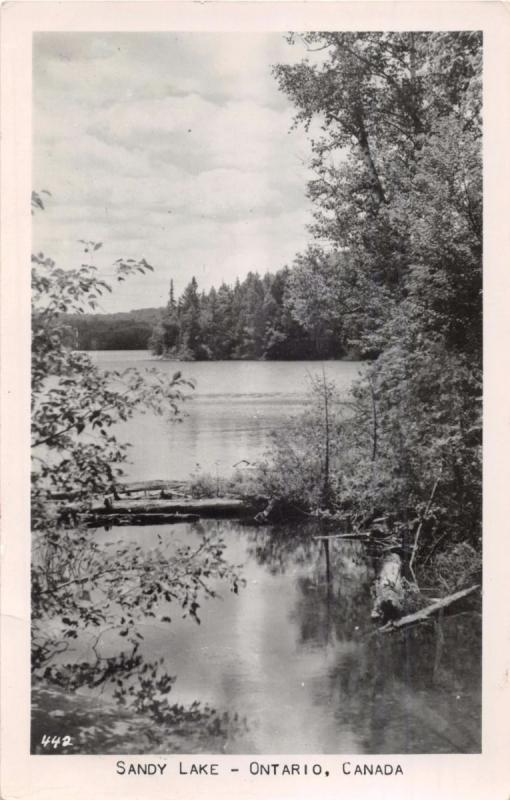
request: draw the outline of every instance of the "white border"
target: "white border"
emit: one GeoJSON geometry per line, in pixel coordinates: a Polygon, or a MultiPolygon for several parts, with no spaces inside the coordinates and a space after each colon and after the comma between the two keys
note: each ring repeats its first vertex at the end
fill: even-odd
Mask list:
{"type": "Polygon", "coordinates": [[[2,419],[1,483],[3,506],[2,533],[2,652],[1,799],[68,800],[122,798],[161,798],[165,800],[199,800],[200,796],[215,794],[219,798],[306,798],[314,794],[326,800],[344,798],[433,798],[449,800],[507,800],[510,795],[510,681],[508,593],[510,556],[507,550],[510,480],[508,459],[510,414],[506,376],[510,338],[510,229],[509,222],[510,160],[506,152],[510,142],[510,6],[504,2],[270,2],[107,2],[92,0],[85,2],[12,2],[2,5],[1,55],[2,59],[2,184],[1,207],[2,237],[1,311],[2,419]],[[354,761],[401,763],[404,777],[345,777],[338,772],[342,756],[273,757],[271,761],[319,762],[331,772],[331,777],[282,778],[250,777],[247,767],[250,757],[212,757],[222,765],[224,775],[214,778],[178,777],[178,756],[169,756],[165,777],[122,777],[115,774],[116,756],[29,756],[29,294],[31,155],[31,39],[33,31],[88,30],[286,31],[293,29],[395,30],[480,29],[484,31],[484,188],[485,383],[484,520],[484,575],[483,754],[350,758],[354,761]],[[237,778],[226,772],[233,763],[241,769],[237,778]]]}

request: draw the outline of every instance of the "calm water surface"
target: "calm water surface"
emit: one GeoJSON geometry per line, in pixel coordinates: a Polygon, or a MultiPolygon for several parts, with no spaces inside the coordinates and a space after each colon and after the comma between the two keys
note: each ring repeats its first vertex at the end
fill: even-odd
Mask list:
{"type": "MultiPolygon", "coordinates": [[[[96,351],[89,354],[100,366],[111,370],[134,366],[141,369],[154,367],[169,375],[182,370],[183,377],[195,379],[196,387],[191,399],[184,405],[183,422],[173,424],[152,414],[140,415],[118,429],[119,438],[131,443],[130,463],[126,468],[126,475],[133,480],[166,479],[186,479],[197,469],[214,474],[229,475],[237,463],[243,459],[253,461],[263,456],[268,447],[271,431],[283,428],[304,408],[310,388],[310,375],[322,375],[322,364],[318,362],[271,362],[249,361],[197,362],[188,363],[154,360],[147,351],[96,351]]],[[[361,362],[323,362],[327,377],[335,382],[340,396],[346,395],[362,368],[361,362]]]]}
{"type": "MultiPolygon", "coordinates": [[[[327,544],[313,537],[321,531],[315,522],[260,528],[245,527],[236,521],[216,521],[168,526],[119,528],[96,533],[104,542],[131,541],[147,549],[166,547],[169,555],[181,543],[199,544],[207,533],[225,541],[227,561],[240,567],[245,584],[235,595],[219,577],[208,584],[218,595],[200,603],[200,624],[182,616],[177,606],[158,608],[158,614],[172,616],[171,624],[149,620],[141,626],[143,651],[149,660],[163,658],[165,669],[177,679],[168,699],[187,705],[197,700],[246,719],[247,730],[236,733],[226,744],[210,745],[211,752],[244,753],[450,753],[479,751],[479,632],[473,628],[473,616],[443,622],[442,627],[409,632],[405,635],[374,636],[370,620],[371,588],[378,562],[362,542],[333,540],[327,544]]],[[[192,745],[184,740],[181,752],[189,752],[192,745]]],[[[108,652],[107,637],[102,646],[108,652]]]]}
{"type": "MultiPolygon", "coordinates": [[[[178,543],[198,543],[208,534],[226,542],[226,560],[239,567],[245,583],[236,595],[217,577],[210,585],[217,595],[200,604],[200,626],[173,607],[158,609],[158,616],[169,614],[173,622],[142,621],[144,655],[149,659],[162,658],[166,670],[177,678],[169,700],[185,704],[198,701],[246,718],[248,728],[217,747],[228,753],[406,753],[477,752],[480,748],[480,636],[470,615],[433,627],[396,636],[372,636],[370,588],[377,568],[377,558],[360,542],[318,539],[319,522],[295,523],[277,527],[252,528],[235,521],[219,520],[169,526],[116,528],[95,533],[99,540],[132,542],[148,550],[165,547],[170,558],[178,543]]],[[[157,368],[173,373],[177,368],[198,381],[185,421],[170,428],[161,420],[144,416],[127,426],[126,439],[133,442],[131,478],[186,478],[198,463],[205,469],[227,472],[241,459],[254,460],[266,450],[271,429],[284,427],[306,405],[307,373],[319,373],[320,363],[229,362],[180,364],[156,361],[157,368]]],[[[326,362],[325,369],[344,395],[361,368],[358,363],[326,362]]],[[[150,367],[146,353],[102,353],[94,355],[104,368],[121,368],[129,363],[150,367]]],[[[192,744],[183,740],[181,752],[191,752],[192,744]]]]}

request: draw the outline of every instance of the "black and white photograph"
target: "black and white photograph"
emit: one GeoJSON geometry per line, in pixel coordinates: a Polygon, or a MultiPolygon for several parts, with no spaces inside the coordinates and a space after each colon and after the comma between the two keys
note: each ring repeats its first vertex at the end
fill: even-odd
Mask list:
{"type": "Polygon", "coordinates": [[[37,32],[33,34],[32,179],[31,753],[37,755],[152,754],[480,754],[482,663],[482,91],[484,39],[481,30],[338,30],[283,32],[37,32]]]}

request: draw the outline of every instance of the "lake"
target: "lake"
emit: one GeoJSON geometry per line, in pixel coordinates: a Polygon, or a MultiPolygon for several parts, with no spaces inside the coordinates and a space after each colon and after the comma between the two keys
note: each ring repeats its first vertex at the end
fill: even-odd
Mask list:
{"type": "MultiPolygon", "coordinates": [[[[128,423],[117,428],[119,439],[131,442],[130,463],[126,467],[126,476],[131,480],[186,479],[196,470],[228,476],[241,460],[253,461],[263,456],[270,442],[270,433],[285,426],[305,408],[310,387],[310,377],[322,375],[322,364],[318,362],[270,362],[260,361],[178,362],[154,360],[147,351],[97,351],[89,354],[100,367],[110,370],[120,370],[130,365],[141,369],[154,367],[169,375],[181,370],[184,378],[195,379],[196,385],[189,401],[184,404],[182,422],[171,423],[152,414],[138,415],[128,423]]],[[[364,366],[360,362],[324,361],[325,375],[337,385],[339,396],[345,397],[364,366]]]]}
{"type": "MultiPolygon", "coordinates": [[[[184,616],[174,602],[158,608],[156,617],[140,620],[140,652],[175,678],[168,701],[188,707],[195,702],[244,721],[227,736],[211,734],[205,744],[191,728],[165,748],[167,752],[201,752],[297,754],[326,753],[360,754],[480,752],[480,623],[470,614],[399,634],[373,635],[371,591],[380,556],[363,542],[319,539],[324,530],[316,520],[253,528],[239,520],[204,520],[195,523],[96,530],[97,543],[123,542],[153,554],[158,549],[169,562],[179,545],[199,546],[209,537],[223,547],[227,563],[238,566],[241,580],[236,594],[220,574],[208,579],[208,593],[200,599],[199,622],[184,616]],[[160,620],[168,614],[171,623],[160,620]]],[[[98,364],[107,369],[154,366],[170,374],[179,369],[198,384],[183,422],[169,426],[163,419],[143,416],[118,429],[133,445],[128,475],[132,479],[186,479],[196,468],[227,475],[242,458],[252,463],[268,449],[271,431],[287,426],[306,406],[310,375],[321,374],[322,365],[316,362],[243,362],[175,363],[150,360],[146,353],[93,353],[98,364]]],[[[345,398],[363,365],[351,362],[325,362],[326,375],[337,384],[339,396],[345,398]]],[[[94,718],[100,721],[111,701],[111,691],[102,686],[94,692],[94,718]]],[[[140,731],[135,724],[133,735],[126,735],[120,752],[140,752],[140,731]]],[[[101,645],[103,655],[114,654],[120,642],[106,632],[101,645]]],[[[78,642],[75,658],[94,658],[86,638],[78,642]]],[[[86,752],[119,752],[118,744],[100,747],[97,741],[86,752]]],[[[145,752],[155,751],[148,743],[145,752]]]]}

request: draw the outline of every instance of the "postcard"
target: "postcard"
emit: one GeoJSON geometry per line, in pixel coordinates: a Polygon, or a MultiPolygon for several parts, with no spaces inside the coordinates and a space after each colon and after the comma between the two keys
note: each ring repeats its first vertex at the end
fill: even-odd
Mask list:
{"type": "Polygon", "coordinates": [[[219,798],[508,798],[510,791],[508,588],[508,354],[509,248],[510,18],[506,4],[494,2],[72,2],[19,2],[2,6],[2,799],[76,800],[93,797],[180,800],[213,794],[219,798]]]}

